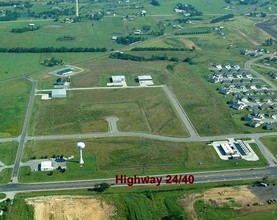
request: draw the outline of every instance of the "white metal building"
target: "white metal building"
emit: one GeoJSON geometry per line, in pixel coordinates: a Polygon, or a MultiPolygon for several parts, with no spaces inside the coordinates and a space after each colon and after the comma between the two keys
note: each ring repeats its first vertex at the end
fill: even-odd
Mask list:
{"type": "Polygon", "coordinates": [[[40,170],[43,171],[50,171],[54,170],[54,166],[53,168],[52,163],[51,161],[42,161],[41,164],[40,170]]]}
{"type": "Polygon", "coordinates": [[[56,90],[52,90],[51,97],[54,98],[63,98],[67,97],[67,94],[66,89],[54,89],[56,90]]]}
{"type": "Polygon", "coordinates": [[[119,76],[114,76],[110,77],[112,78],[112,83],[120,83],[125,82],[125,76],[123,75],[117,75],[119,76]]]}
{"type": "Polygon", "coordinates": [[[141,86],[142,85],[147,85],[145,86],[150,85],[154,85],[152,78],[150,75],[141,75],[143,76],[138,76],[138,80],[141,86]]]}

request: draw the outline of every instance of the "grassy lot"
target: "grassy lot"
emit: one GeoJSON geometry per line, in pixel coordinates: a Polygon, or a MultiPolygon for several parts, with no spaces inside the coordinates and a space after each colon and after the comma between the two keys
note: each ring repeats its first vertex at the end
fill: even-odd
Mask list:
{"type": "MultiPolygon", "coordinates": [[[[183,172],[230,169],[248,168],[265,166],[268,164],[260,152],[257,146],[252,146],[257,155],[259,156],[260,160],[256,162],[251,162],[243,160],[237,161],[226,161],[220,160],[214,149],[205,143],[173,143],[133,138],[104,138],[84,140],[87,146],[84,151],[84,155],[94,155],[96,158],[96,167],[85,169],[86,166],[90,166],[95,162],[89,158],[87,165],[85,164],[83,168],[78,168],[78,164],[70,163],[69,170],[64,173],[60,173],[56,170],[53,175],[49,177],[48,172],[40,172],[30,173],[29,168],[21,168],[20,176],[20,180],[25,182],[83,179],[113,177],[116,175],[139,175],[183,172]]],[[[75,146],[76,141],[70,140],[62,141],[36,141],[28,142],[24,150],[23,161],[27,161],[32,157],[40,158],[41,156],[64,155],[67,157],[73,155],[78,159],[78,152],[75,146]]]]}
{"type": "Polygon", "coordinates": [[[32,120],[32,133],[37,135],[44,134],[71,133],[101,132],[108,131],[108,125],[105,119],[110,116],[116,116],[120,119],[118,122],[118,128],[122,131],[136,131],[175,136],[180,136],[187,135],[185,128],[179,119],[169,101],[165,96],[161,88],[146,88],[144,89],[121,89],[99,90],[73,91],[69,92],[68,98],[45,101],[36,100],[35,113],[32,120]]]}
{"type": "Polygon", "coordinates": [[[17,33],[10,33],[11,28],[20,28],[28,26],[29,22],[12,22],[0,23],[0,47],[7,47],[11,48],[16,47],[96,47],[116,48],[120,46],[116,44],[111,40],[114,32],[119,32],[126,36],[126,31],[121,18],[119,17],[113,17],[109,18],[105,18],[102,22],[98,22],[86,21],[79,23],[59,23],[52,21],[43,22],[35,21],[33,23],[38,26],[39,25],[42,27],[39,30],[31,32],[17,33]],[[73,41],[57,41],[57,38],[65,36],[72,36],[77,39],[73,41]]]}
{"type": "Polygon", "coordinates": [[[12,173],[12,168],[5,168],[7,169],[3,169],[0,173],[0,184],[4,184],[8,183],[11,177],[12,173]]]}
{"type": "MultiPolygon", "coordinates": [[[[252,220],[267,219],[271,220],[276,219],[277,214],[277,210],[267,211],[261,211],[257,213],[245,215],[239,214],[235,209],[228,206],[222,207],[216,209],[213,207],[207,204],[202,200],[199,200],[195,202],[194,207],[196,208],[198,215],[199,219],[212,220],[223,219],[246,220],[252,220]]],[[[276,209],[277,207],[276,203],[273,205],[276,209]]]]}
{"type": "MultiPolygon", "coordinates": [[[[26,54],[0,53],[0,60],[1,64],[0,71],[0,81],[14,77],[21,76],[24,74],[30,74],[34,79],[38,80],[38,88],[42,87],[41,85],[45,81],[49,80],[47,74],[49,72],[54,71],[52,70],[60,67],[46,67],[40,64],[44,60],[52,57],[63,60],[65,64],[72,64],[82,60],[92,59],[98,56],[102,56],[102,53],[64,53],[30,54],[30,53],[26,54]]],[[[51,81],[51,88],[54,81],[51,81]]]]}
{"type": "Polygon", "coordinates": [[[8,165],[9,165],[13,164],[16,156],[17,149],[18,143],[16,142],[8,142],[6,143],[0,143],[0,161],[5,164],[8,165]]]}
{"type": "Polygon", "coordinates": [[[1,95],[0,104],[1,108],[0,109],[0,122],[1,120],[0,129],[0,137],[5,137],[16,136],[20,133],[24,119],[30,92],[30,83],[26,81],[20,80],[13,80],[15,81],[3,82],[1,84],[0,91],[1,95]]]}
{"type": "Polygon", "coordinates": [[[262,137],[261,140],[271,152],[273,155],[277,155],[277,144],[276,146],[277,141],[277,137],[275,136],[271,136],[269,137],[262,137]]]}

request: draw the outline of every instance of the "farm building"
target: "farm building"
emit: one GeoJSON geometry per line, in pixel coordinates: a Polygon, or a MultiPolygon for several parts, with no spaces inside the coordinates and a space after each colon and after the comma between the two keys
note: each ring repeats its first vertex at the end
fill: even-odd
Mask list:
{"type": "Polygon", "coordinates": [[[125,76],[124,75],[120,75],[118,76],[113,76],[111,77],[112,81],[112,83],[121,83],[125,81],[125,76]]]}
{"type": "Polygon", "coordinates": [[[50,171],[54,170],[54,166],[53,168],[52,163],[51,161],[43,161],[41,162],[40,171],[50,171]]]}
{"type": "Polygon", "coordinates": [[[141,75],[143,76],[138,76],[138,80],[139,84],[143,86],[143,85],[145,86],[154,85],[152,78],[150,75],[141,75]]]}
{"type": "Polygon", "coordinates": [[[51,97],[54,98],[63,98],[67,97],[67,93],[65,89],[54,89],[56,90],[52,90],[51,97]]]}

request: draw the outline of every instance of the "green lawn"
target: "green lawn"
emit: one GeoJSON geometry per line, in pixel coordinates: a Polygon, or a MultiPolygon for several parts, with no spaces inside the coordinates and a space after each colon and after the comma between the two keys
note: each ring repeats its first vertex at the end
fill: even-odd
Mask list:
{"type": "MultiPolygon", "coordinates": [[[[69,170],[64,173],[54,172],[53,176],[49,176],[47,172],[33,172],[29,176],[30,170],[27,168],[21,168],[20,177],[23,182],[84,179],[111,177],[118,175],[138,175],[185,172],[214,170],[235,169],[244,168],[263,167],[267,165],[257,146],[252,146],[254,150],[261,160],[253,162],[243,160],[235,161],[225,161],[220,159],[214,149],[205,143],[175,143],[156,141],[144,139],[130,138],[98,138],[94,139],[82,140],[87,144],[83,155],[94,155],[96,158],[96,167],[90,167],[93,163],[89,158],[88,163],[88,170],[85,169],[86,163],[83,168],[79,168],[77,163],[72,165],[70,161],[69,170]],[[80,174],[85,170],[85,175],[80,174]],[[76,165],[72,168],[70,167],[76,165]]],[[[66,157],[73,155],[78,159],[78,152],[75,146],[77,141],[69,140],[61,141],[32,141],[27,143],[24,149],[23,161],[27,161],[32,157],[40,158],[42,156],[63,155],[66,157]]]]}
{"type": "Polygon", "coordinates": [[[18,144],[17,142],[7,142],[5,143],[0,143],[0,161],[6,165],[10,165],[14,163],[16,155],[18,144]]]}
{"type": "Polygon", "coordinates": [[[2,193],[0,193],[0,199],[4,199],[6,196],[6,194],[2,193]]]}
{"type": "Polygon", "coordinates": [[[110,116],[115,116],[119,118],[118,125],[119,130],[124,131],[134,131],[159,134],[173,136],[180,136],[187,135],[185,128],[179,119],[169,101],[161,88],[147,88],[139,89],[119,89],[99,90],[69,91],[67,99],[54,99],[47,101],[42,101],[37,98],[31,127],[32,131],[31,133],[36,135],[47,134],[54,134],[98,132],[103,132],[108,131],[108,124],[105,119],[110,116]]]}
{"type": "Polygon", "coordinates": [[[0,104],[0,122],[1,120],[0,129],[0,137],[6,137],[15,136],[19,135],[20,131],[21,131],[24,119],[28,101],[30,93],[30,83],[26,81],[20,80],[14,80],[16,81],[2,82],[1,84],[0,91],[1,95],[0,104]]]}
{"type": "Polygon", "coordinates": [[[5,168],[7,169],[3,169],[0,173],[0,184],[4,184],[8,183],[10,179],[12,174],[12,170],[14,169],[10,168],[5,168]]]}

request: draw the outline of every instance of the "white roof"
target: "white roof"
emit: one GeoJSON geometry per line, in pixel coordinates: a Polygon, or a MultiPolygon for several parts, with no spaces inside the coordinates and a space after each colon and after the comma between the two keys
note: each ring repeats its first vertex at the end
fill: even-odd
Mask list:
{"type": "Polygon", "coordinates": [[[221,144],[221,146],[227,155],[228,154],[233,154],[234,152],[234,150],[232,149],[228,143],[225,143],[221,144]]]}
{"type": "Polygon", "coordinates": [[[138,76],[138,77],[139,82],[141,80],[152,80],[152,77],[149,75],[141,75],[143,76],[138,76]]]}
{"type": "Polygon", "coordinates": [[[41,163],[41,167],[42,171],[43,169],[52,168],[52,164],[51,161],[42,161],[41,163]]]}
{"type": "Polygon", "coordinates": [[[66,89],[55,89],[57,90],[52,90],[52,96],[60,96],[61,95],[66,96],[66,89]]]}
{"type": "Polygon", "coordinates": [[[125,76],[123,75],[120,75],[116,76],[112,76],[112,80],[113,82],[118,81],[125,81],[125,76]]]}

